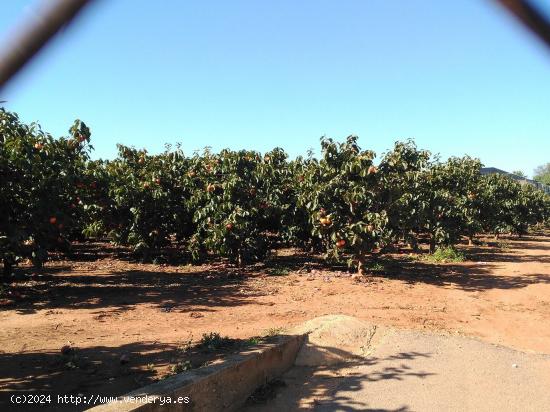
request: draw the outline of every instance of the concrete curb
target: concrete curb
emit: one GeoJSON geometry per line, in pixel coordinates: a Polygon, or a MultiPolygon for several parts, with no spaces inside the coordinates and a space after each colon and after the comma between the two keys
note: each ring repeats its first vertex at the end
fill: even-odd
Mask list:
{"type": "Polygon", "coordinates": [[[305,339],[305,335],[280,336],[277,342],[261,345],[257,348],[245,353],[228,356],[222,363],[179,374],[162,381],[144,387],[119,397],[120,402],[114,402],[87,409],[94,412],[135,411],[145,412],[154,411],[206,411],[210,412],[221,411],[233,411],[241,407],[256,388],[281,375],[293,366],[296,357],[305,339]],[[185,402],[186,396],[189,401],[185,402]]]}

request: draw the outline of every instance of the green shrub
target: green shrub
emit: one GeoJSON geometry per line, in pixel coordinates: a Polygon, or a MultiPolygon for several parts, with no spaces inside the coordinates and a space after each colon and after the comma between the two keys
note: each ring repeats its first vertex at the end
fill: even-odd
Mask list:
{"type": "Polygon", "coordinates": [[[447,263],[454,262],[452,263],[463,262],[465,258],[464,254],[451,246],[443,247],[437,248],[433,254],[428,255],[425,259],[430,262],[439,263],[447,263]]]}
{"type": "Polygon", "coordinates": [[[170,370],[173,374],[177,374],[193,369],[191,362],[188,360],[184,361],[182,361],[175,364],[171,366],[170,370]]]}
{"type": "Polygon", "coordinates": [[[211,332],[207,334],[203,334],[198,346],[207,351],[214,351],[230,347],[233,345],[234,341],[227,337],[222,337],[219,333],[215,332],[211,332]]]}

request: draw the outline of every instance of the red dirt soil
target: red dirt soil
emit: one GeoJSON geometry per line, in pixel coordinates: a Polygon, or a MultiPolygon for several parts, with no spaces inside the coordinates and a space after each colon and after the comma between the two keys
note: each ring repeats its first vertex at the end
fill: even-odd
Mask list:
{"type": "Polygon", "coordinates": [[[118,249],[102,244],[80,244],[74,260],[50,262],[40,274],[25,267],[11,289],[15,302],[4,299],[0,308],[0,402],[7,402],[9,394],[36,391],[40,393],[118,395],[149,383],[167,374],[170,365],[185,357],[183,349],[190,340],[197,342],[204,333],[214,331],[232,338],[244,339],[289,328],[308,319],[325,314],[347,314],[379,324],[478,337],[485,341],[527,351],[550,353],[550,236],[529,236],[522,240],[506,239],[493,246],[461,246],[469,259],[464,263],[432,264],[397,253],[381,260],[378,270],[356,282],[347,271],[324,266],[317,257],[290,250],[281,250],[265,264],[239,269],[219,263],[197,266],[171,266],[135,263],[114,258],[118,249]],[[75,351],[63,356],[60,349],[69,344],[75,351]]]}

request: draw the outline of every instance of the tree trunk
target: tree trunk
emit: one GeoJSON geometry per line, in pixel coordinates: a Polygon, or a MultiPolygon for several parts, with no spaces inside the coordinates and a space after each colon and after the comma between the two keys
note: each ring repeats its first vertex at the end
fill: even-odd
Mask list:
{"type": "Polygon", "coordinates": [[[239,268],[242,267],[243,263],[243,260],[242,251],[240,247],[238,250],[237,263],[237,265],[239,268]]]}
{"type": "Polygon", "coordinates": [[[414,233],[409,233],[406,238],[407,238],[407,242],[408,244],[415,253],[418,252],[418,241],[414,233]]]}
{"type": "Polygon", "coordinates": [[[430,238],[430,242],[429,249],[430,253],[434,253],[435,251],[436,245],[435,236],[433,233],[430,238]]]}
{"type": "Polygon", "coordinates": [[[12,263],[6,258],[4,258],[3,261],[3,278],[4,282],[9,282],[10,280],[11,275],[12,271],[12,263]]]}
{"type": "Polygon", "coordinates": [[[357,272],[359,275],[363,275],[366,274],[365,263],[365,256],[364,252],[360,252],[358,255],[358,268],[357,272]]]}

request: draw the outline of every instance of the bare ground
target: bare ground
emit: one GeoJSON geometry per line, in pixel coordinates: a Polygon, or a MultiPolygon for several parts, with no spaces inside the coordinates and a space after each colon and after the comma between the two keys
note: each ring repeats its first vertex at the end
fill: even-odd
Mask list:
{"type": "Polygon", "coordinates": [[[361,281],[354,281],[345,269],[324,267],[316,257],[288,250],[279,251],[269,262],[241,270],[218,262],[200,266],[170,266],[134,263],[117,257],[119,249],[97,244],[80,244],[73,260],[50,262],[41,274],[24,267],[6,299],[0,300],[0,402],[6,402],[9,394],[30,391],[50,391],[56,394],[121,394],[167,375],[171,366],[189,356],[194,364],[215,359],[218,354],[207,356],[186,354],[184,348],[200,339],[202,334],[213,331],[238,339],[271,333],[323,314],[347,314],[379,324],[451,335],[473,336],[485,341],[529,352],[550,353],[550,236],[531,236],[522,240],[505,239],[497,246],[462,247],[469,259],[465,263],[431,264],[409,257],[407,253],[396,253],[380,261],[376,271],[361,281]],[[66,356],[59,353],[64,344],[75,350],[66,356]]]}

